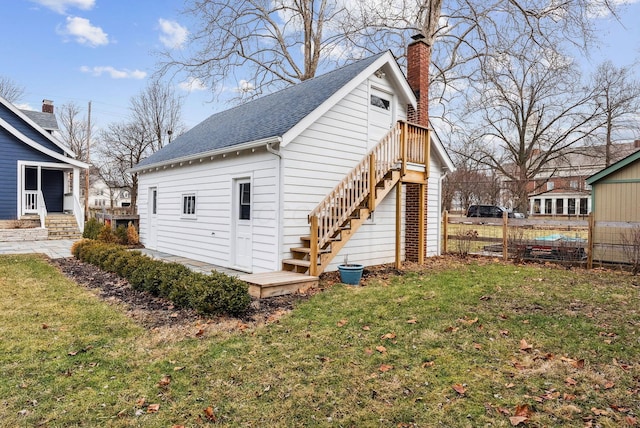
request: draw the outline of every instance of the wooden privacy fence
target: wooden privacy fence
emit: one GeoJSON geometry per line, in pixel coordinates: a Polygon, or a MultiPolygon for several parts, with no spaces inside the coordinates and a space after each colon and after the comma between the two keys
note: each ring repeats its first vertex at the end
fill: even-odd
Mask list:
{"type": "Polygon", "coordinates": [[[607,265],[636,266],[640,265],[640,223],[628,222],[595,222],[592,216],[585,220],[519,219],[507,218],[471,218],[450,216],[445,212],[443,218],[443,252],[450,253],[483,255],[494,257],[550,261],[563,263],[584,264],[588,269],[596,265],[607,265]]]}

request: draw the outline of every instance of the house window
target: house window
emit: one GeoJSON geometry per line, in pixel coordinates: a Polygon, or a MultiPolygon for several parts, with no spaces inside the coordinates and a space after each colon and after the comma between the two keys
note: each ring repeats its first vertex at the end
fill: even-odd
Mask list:
{"type": "Polygon", "coordinates": [[[571,180],[573,181],[570,181],[570,188],[574,190],[578,189],[578,183],[579,182],[571,180]]]}
{"type": "Polygon", "coordinates": [[[547,188],[547,191],[550,191],[554,189],[554,182],[550,181],[546,183],[547,187],[546,185],[547,188]]]}
{"type": "Polygon", "coordinates": [[[251,220],[251,184],[248,182],[244,182],[239,184],[239,220],[251,220]]]}
{"type": "Polygon", "coordinates": [[[556,202],[556,214],[563,214],[563,204],[564,200],[562,199],[557,199],[556,202]]]}
{"type": "Polygon", "coordinates": [[[550,199],[546,199],[545,202],[545,214],[551,214],[552,212],[552,200],[550,199]]]}
{"type": "Polygon", "coordinates": [[[580,214],[582,215],[586,215],[588,210],[587,209],[588,205],[587,201],[588,202],[587,198],[581,198],[580,201],[580,214]]]}
{"type": "Polygon", "coordinates": [[[182,194],[182,217],[195,217],[196,213],[196,194],[182,194]]]}
{"type": "Polygon", "coordinates": [[[153,215],[157,214],[157,189],[153,188],[151,192],[151,212],[153,215]]]}
{"type": "Polygon", "coordinates": [[[371,95],[370,100],[371,105],[386,110],[390,110],[390,101],[386,99],[380,97],[376,95],[371,95]]]}
{"type": "Polygon", "coordinates": [[[534,213],[536,214],[540,214],[541,206],[541,200],[539,199],[534,199],[534,213]]]}
{"type": "Polygon", "coordinates": [[[576,204],[575,199],[572,198],[568,200],[568,214],[571,215],[575,215],[576,213],[576,204]]]}

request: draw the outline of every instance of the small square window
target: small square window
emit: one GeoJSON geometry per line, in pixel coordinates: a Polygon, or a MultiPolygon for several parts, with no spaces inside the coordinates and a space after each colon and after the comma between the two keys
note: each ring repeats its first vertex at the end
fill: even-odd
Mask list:
{"type": "Polygon", "coordinates": [[[385,110],[390,110],[390,101],[388,100],[375,95],[371,95],[370,100],[371,105],[385,110]]]}
{"type": "Polygon", "coordinates": [[[182,216],[187,217],[195,217],[196,213],[196,194],[182,194],[182,216]]]}
{"type": "Polygon", "coordinates": [[[249,182],[243,182],[239,184],[239,198],[240,196],[239,205],[239,220],[251,220],[251,186],[249,182]]]}
{"type": "Polygon", "coordinates": [[[554,189],[554,182],[550,181],[548,182],[547,183],[547,191],[550,191],[554,189]]]}

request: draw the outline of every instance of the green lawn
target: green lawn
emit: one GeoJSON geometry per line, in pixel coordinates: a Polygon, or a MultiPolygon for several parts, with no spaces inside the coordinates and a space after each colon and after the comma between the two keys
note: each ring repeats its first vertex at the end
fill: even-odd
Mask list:
{"type": "Polygon", "coordinates": [[[433,259],[425,269],[384,280],[369,280],[365,287],[334,286],[299,304],[296,309],[268,326],[194,337],[198,328],[177,330],[146,330],[131,321],[120,306],[107,304],[65,278],[38,256],[0,256],[0,404],[0,426],[33,427],[109,426],[114,427],[230,426],[479,427],[533,426],[600,427],[636,426],[640,403],[640,298],[637,277],[615,272],[571,270],[540,265],[520,266],[475,260],[467,264],[433,259]]]}

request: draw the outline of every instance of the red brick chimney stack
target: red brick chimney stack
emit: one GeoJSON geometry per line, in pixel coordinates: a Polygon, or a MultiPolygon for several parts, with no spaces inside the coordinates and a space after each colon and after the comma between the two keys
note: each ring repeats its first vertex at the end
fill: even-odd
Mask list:
{"type": "Polygon", "coordinates": [[[49,113],[53,114],[54,113],[54,109],[53,102],[54,101],[45,99],[42,102],[42,112],[45,113],[49,113]]]}
{"type": "Polygon", "coordinates": [[[430,53],[430,45],[426,43],[424,35],[418,34],[412,36],[413,42],[408,45],[407,52],[407,80],[417,99],[417,109],[415,110],[410,105],[408,115],[408,121],[427,127],[429,115],[428,111],[429,97],[429,75],[430,53]]]}

